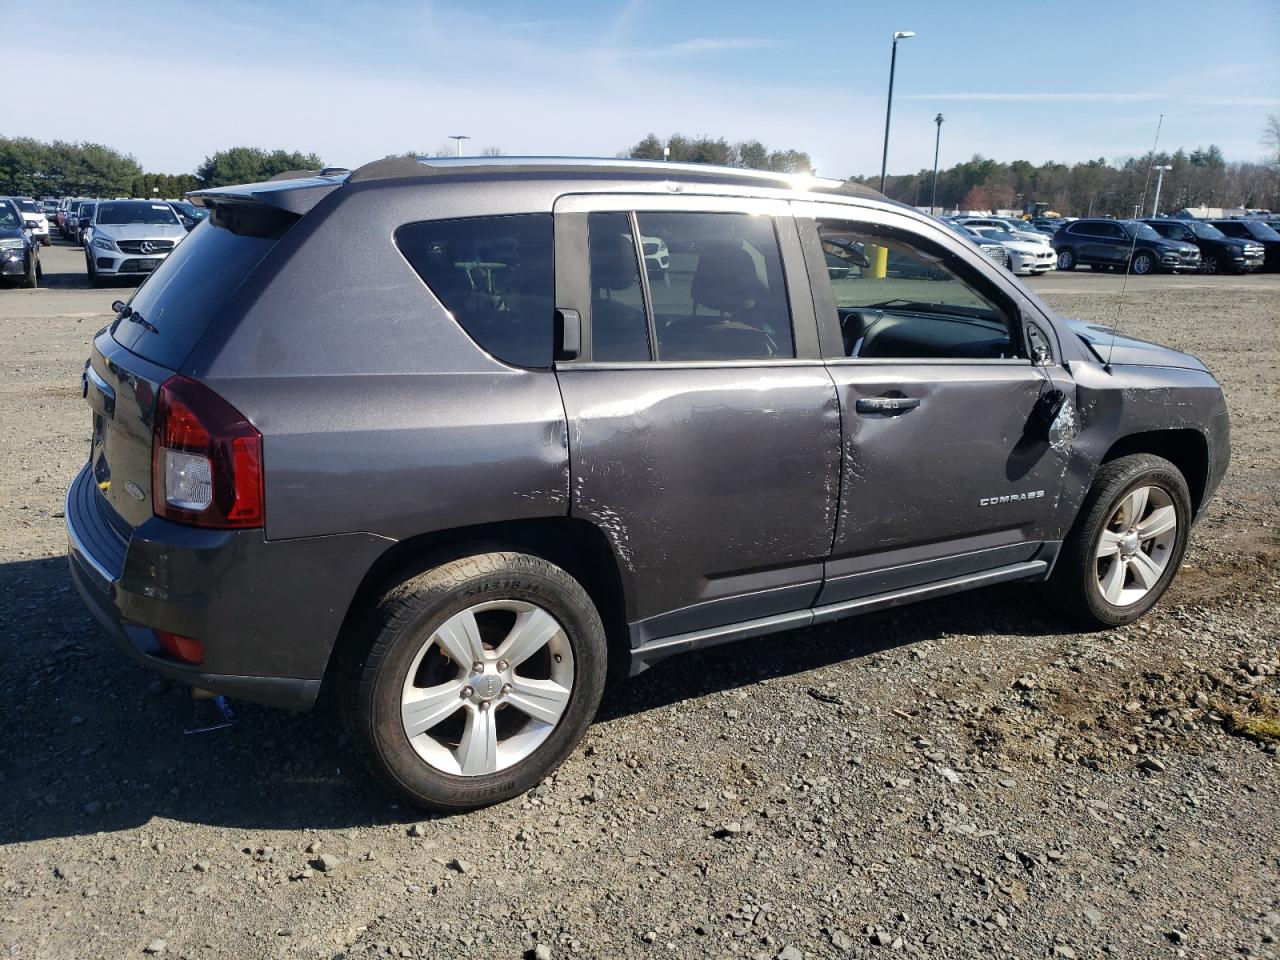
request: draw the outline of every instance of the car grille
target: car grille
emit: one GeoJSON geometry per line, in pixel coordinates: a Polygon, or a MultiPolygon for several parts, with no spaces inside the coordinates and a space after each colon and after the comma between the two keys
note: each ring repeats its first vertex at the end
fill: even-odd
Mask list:
{"type": "Polygon", "coordinates": [[[151,253],[158,253],[170,251],[174,246],[174,240],[119,240],[116,244],[122,252],[134,254],[151,253]],[[143,251],[140,246],[144,243],[150,243],[150,251],[143,251]]]}
{"type": "Polygon", "coordinates": [[[1002,264],[1005,262],[1007,255],[1003,247],[998,246],[986,246],[982,247],[985,254],[992,260],[1002,264]]]}

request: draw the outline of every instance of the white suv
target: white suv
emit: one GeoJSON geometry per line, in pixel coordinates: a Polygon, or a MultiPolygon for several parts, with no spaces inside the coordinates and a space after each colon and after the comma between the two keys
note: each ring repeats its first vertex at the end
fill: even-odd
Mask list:
{"type": "Polygon", "coordinates": [[[19,209],[24,221],[33,221],[38,225],[31,230],[32,236],[43,246],[50,246],[51,242],[49,224],[47,216],[39,203],[33,199],[25,197],[11,197],[12,201],[19,209]]]}
{"type": "Polygon", "coordinates": [[[99,202],[84,241],[87,271],[90,280],[96,287],[105,278],[115,276],[145,275],[153,271],[187,235],[185,227],[169,204],[147,200],[112,200],[99,202]]]}

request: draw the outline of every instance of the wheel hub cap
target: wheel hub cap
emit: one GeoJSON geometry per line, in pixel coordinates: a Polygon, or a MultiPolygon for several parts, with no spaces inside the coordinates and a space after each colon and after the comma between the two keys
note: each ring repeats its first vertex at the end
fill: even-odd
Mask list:
{"type": "Polygon", "coordinates": [[[492,701],[500,694],[505,681],[497,672],[487,672],[474,676],[471,680],[471,685],[474,691],[471,699],[476,703],[492,701]]]}
{"type": "Polygon", "coordinates": [[[1136,530],[1130,532],[1120,539],[1119,550],[1122,557],[1129,558],[1135,555],[1140,550],[1140,541],[1136,530]]]}

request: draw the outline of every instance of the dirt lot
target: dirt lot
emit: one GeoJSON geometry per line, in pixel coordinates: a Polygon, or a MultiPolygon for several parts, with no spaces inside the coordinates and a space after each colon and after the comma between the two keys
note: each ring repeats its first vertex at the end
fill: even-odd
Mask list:
{"type": "MultiPolygon", "coordinates": [[[[60,246],[45,252],[47,290],[0,290],[0,705],[0,950],[15,958],[226,957],[771,957],[1173,957],[1280,956],[1280,764],[1275,745],[1237,728],[1280,691],[1277,518],[1280,514],[1280,276],[1152,278],[1130,281],[1124,329],[1200,354],[1224,381],[1233,413],[1234,464],[1169,596],[1142,624],[1110,633],[1077,633],[1043,611],[1026,588],[998,589],[670,660],[609,697],[585,744],[549,782],[522,799],[478,813],[428,821],[397,805],[362,771],[341,734],[326,721],[237,704],[238,724],[215,732],[183,734],[214,719],[213,707],[155,679],[117,654],[84,613],[65,572],[62,495],[86,454],[89,420],[77,384],[88,341],[121,291],[84,289],[81,252],[60,246]],[[321,853],[338,858],[331,871],[313,867],[321,853]]],[[[1082,273],[1031,282],[1063,313],[1110,322],[1120,278],[1082,273]]]]}

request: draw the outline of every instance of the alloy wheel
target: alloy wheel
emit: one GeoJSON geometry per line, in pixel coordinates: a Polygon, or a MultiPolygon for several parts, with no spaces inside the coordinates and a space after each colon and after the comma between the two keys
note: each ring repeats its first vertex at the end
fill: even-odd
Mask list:
{"type": "Polygon", "coordinates": [[[1106,602],[1117,607],[1128,606],[1141,600],[1158,583],[1168,567],[1177,538],[1177,512],[1171,496],[1159,486],[1148,485],[1135,488],[1118,504],[1100,537],[1096,551],[1098,590],[1106,602]]]}
{"type": "Polygon", "coordinates": [[[453,615],[434,631],[411,663],[401,691],[401,722],[410,744],[422,760],[441,772],[463,776],[479,776],[503,770],[523,760],[546,741],[559,723],[569,703],[576,673],[571,644],[561,623],[541,606],[519,600],[498,600],[477,604],[453,615]]]}

